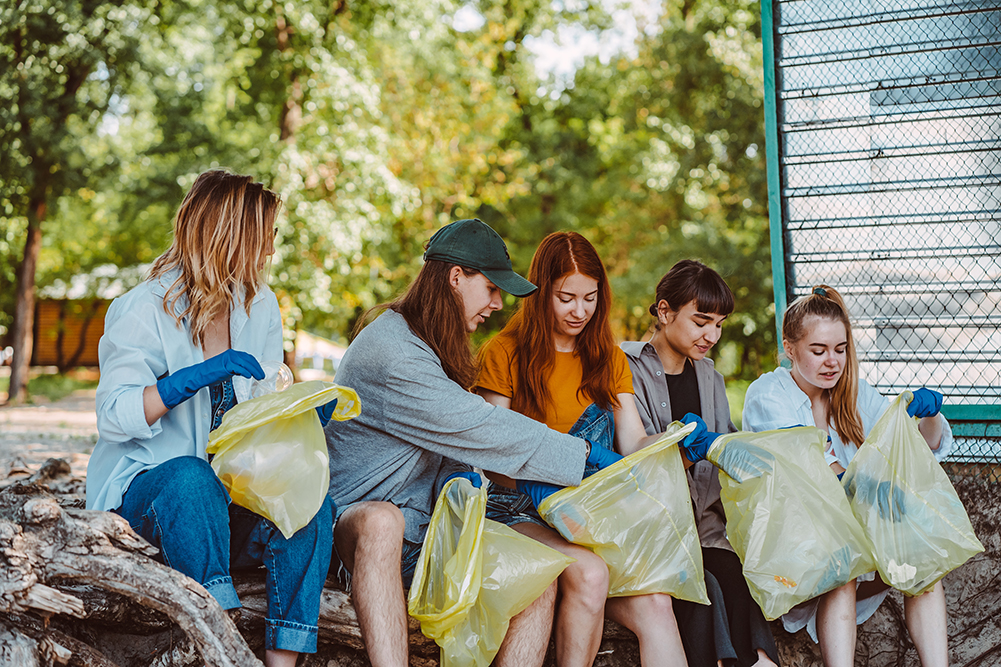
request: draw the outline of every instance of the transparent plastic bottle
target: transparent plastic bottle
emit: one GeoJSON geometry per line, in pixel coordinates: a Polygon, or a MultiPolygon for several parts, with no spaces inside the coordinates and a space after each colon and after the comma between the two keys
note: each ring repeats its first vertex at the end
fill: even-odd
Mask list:
{"type": "Polygon", "coordinates": [[[282,362],[274,361],[265,361],[260,364],[265,373],[264,379],[260,380],[235,375],[233,379],[238,400],[247,400],[240,395],[251,399],[283,391],[293,384],[294,379],[291,369],[282,362]]]}

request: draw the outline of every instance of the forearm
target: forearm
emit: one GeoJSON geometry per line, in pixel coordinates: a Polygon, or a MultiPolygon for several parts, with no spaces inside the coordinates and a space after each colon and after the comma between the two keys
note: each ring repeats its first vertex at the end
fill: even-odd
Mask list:
{"type": "Polygon", "coordinates": [[[156,385],[152,385],[144,388],[143,393],[143,408],[146,421],[148,425],[152,425],[168,412],[168,408],[164,405],[156,385]]]}
{"type": "Polygon", "coordinates": [[[929,446],[933,451],[938,449],[941,443],[943,431],[942,421],[937,414],[933,416],[922,418],[919,422],[919,430],[929,446]]]}

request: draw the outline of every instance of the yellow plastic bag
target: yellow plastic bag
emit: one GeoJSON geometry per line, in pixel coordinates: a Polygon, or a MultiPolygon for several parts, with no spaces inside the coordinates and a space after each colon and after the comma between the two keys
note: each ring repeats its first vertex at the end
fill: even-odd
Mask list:
{"type": "Polygon", "coordinates": [[[799,603],[823,594],[875,569],[870,544],[849,506],[839,482],[823,458],[827,435],[818,428],[805,426],[757,433],[741,432],[722,435],[710,447],[707,458],[724,469],[734,461],[745,462],[764,453],[771,463],[758,471],[758,476],[745,475],[741,484],[720,470],[721,495],[727,519],[727,536],[743,565],[743,572],[751,593],[768,620],[774,620],[799,603]]]}
{"type": "Polygon", "coordinates": [[[677,445],[695,426],[673,422],[661,439],[587,478],[579,486],[562,489],[544,500],[539,509],[540,515],[568,541],[589,549],[602,558],[609,567],[609,598],[654,593],[666,593],[676,598],[708,604],[700,543],[693,513],[687,479],[677,445]]]}
{"type": "Polygon", "coordinates": [[[911,392],[906,392],[895,400],[876,424],[848,467],[843,479],[844,488],[854,512],[873,544],[877,568],[882,579],[891,586],[911,595],[918,595],[929,590],[944,576],[984,549],[974,532],[966,511],[955,490],[918,429],[917,420],[906,413],[911,392]]]}
{"type": "Polygon", "coordinates": [[[456,479],[449,482],[439,495],[417,565],[408,600],[408,613],[420,622],[423,633],[440,646],[442,667],[487,666],[493,660],[506,634],[511,618],[530,606],[573,560],[501,524],[485,519],[486,489],[474,489],[468,480],[456,479]]]}
{"type": "Polygon", "coordinates": [[[308,523],[319,509],[329,485],[329,462],[324,435],[314,408],[338,398],[332,420],[344,421],[360,414],[360,403],[354,390],[320,380],[291,385],[287,390],[239,403],[226,413],[220,426],[210,434],[207,453],[215,455],[210,463],[235,503],[271,520],[287,539],[308,523]]]}

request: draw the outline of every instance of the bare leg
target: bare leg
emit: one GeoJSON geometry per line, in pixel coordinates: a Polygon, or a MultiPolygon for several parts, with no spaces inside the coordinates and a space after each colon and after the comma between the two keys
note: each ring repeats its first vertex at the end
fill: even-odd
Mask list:
{"type": "Polygon", "coordinates": [[[295,667],[299,652],[275,649],[265,651],[265,658],[264,662],[266,667],[295,667]]]}
{"type": "Polygon", "coordinates": [[[664,594],[652,594],[618,598],[608,598],[605,607],[607,617],[634,632],[639,640],[640,658],[642,667],[687,667],[687,662],[678,626],[674,615],[672,597],[664,594]]]}
{"type": "Polygon", "coordinates": [[[547,653],[552,626],[557,587],[555,580],[530,606],[512,618],[505,638],[493,662],[494,667],[541,667],[547,653]]]}
{"type": "Polygon", "coordinates": [[[344,565],[352,574],[352,599],[369,660],[374,667],[407,667],[408,661],[407,615],[403,592],[401,569],[402,542],[405,522],[401,511],[391,503],[371,501],[360,503],[347,509],[337,522],[334,533],[334,543],[344,565]]]}
{"type": "Polygon", "coordinates": [[[821,596],[817,612],[817,632],[825,667],[849,667],[853,665],[856,639],[856,615],[855,611],[856,593],[856,581],[852,581],[821,596]]]}
{"type": "Polygon", "coordinates": [[[601,642],[604,625],[605,602],[608,590],[608,570],[601,558],[584,548],[568,543],[555,531],[530,523],[522,523],[512,527],[517,531],[577,560],[566,568],[558,579],[558,598],[555,619],[556,664],[560,667],[591,667],[601,642]]]}
{"type": "Polygon", "coordinates": [[[777,667],[776,663],[774,663],[762,649],[756,649],[757,654],[758,658],[752,667],[777,667]]]}
{"type": "Polygon", "coordinates": [[[940,580],[932,590],[916,597],[904,596],[904,609],[906,622],[910,636],[916,647],[922,667],[948,667],[947,616],[944,589],[940,580]]]}

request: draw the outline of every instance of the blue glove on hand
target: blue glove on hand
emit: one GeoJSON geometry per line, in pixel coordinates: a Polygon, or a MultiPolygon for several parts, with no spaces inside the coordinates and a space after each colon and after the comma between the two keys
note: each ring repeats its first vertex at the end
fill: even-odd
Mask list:
{"type": "Polygon", "coordinates": [[[161,399],[167,408],[171,409],[195,395],[200,389],[236,375],[262,380],[266,375],[259,362],[251,355],[245,352],[229,349],[220,354],[198,364],[181,369],[172,374],[158,380],[156,386],[161,399]]]}
{"type": "Polygon", "coordinates": [[[943,400],[943,394],[926,388],[920,388],[913,391],[913,397],[907,408],[907,413],[912,417],[922,418],[935,416],[939,413],[943,400]]]}
{"type": "Polygon", "coordinates": [[[623,458],[621,455],[589,440],[587,440],[590,446],[590,450],[585,463],[584,478],[615,463],[623,458]]]}
{"type": "Polygon", "coordinates": [[[721,434],[709,431],[703,419],[693,413],[686,413],[680,421],[685,424],[696,423],[696,429],[686,437],[679,445],[690,462],[694,463],[705,459],[710,446],[721,434]]]}
{"type": "Polygon", "coordinates": [[[329,422],[333,414],[339,400],[335,398],[335,399],[322,406],[317,406],[315,409],[319,417],[321,423],[321,427],[325,427],[329,422]]]}
{"type": "Polygon", "coordinates": [[[516,487],[518,491],[529,496],[532,500],[537,510],[539,505],[548,497],[562,488],[558,486],[542,482],[520,480],[516,480],[516,487]]]}
{"type": "Polygon", "coordinates": [[[738,483],[743,483],[749,479],[756,478],[773,471],[775,462],[775,458],[771,453],[759,446],[744,441],[738,438],[727,440],[722,447],[715,448],[711,462],[717,467],[738,483]]]}
{"type": "Polygon", "coordinates": [[[461,478],[466,479],[471,483],[474,488],[481,488],[482,482],[480,475],[473,471],[459,471],[451,474],[446,478],[445,482],[446,484],[453,479],[461,478]]]}
{"type": "Polygon", "coordinates": [[[879,517],[895,523],[901,521],[906,512],[905,493],[897,486],[888,481],[879,482],[863,473],[857,473],[843,484],[849,501],[853,499],[861,503],[875,506],[879,517]]]}

